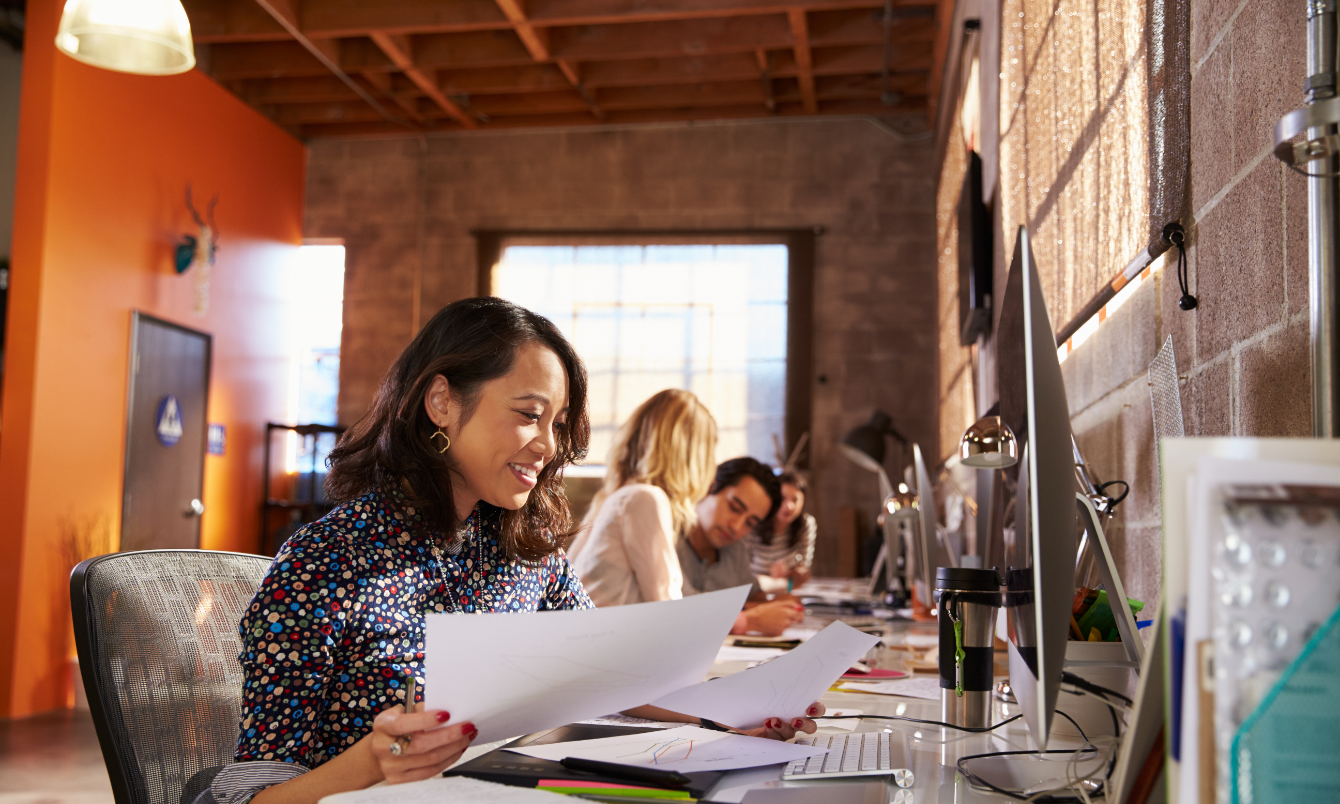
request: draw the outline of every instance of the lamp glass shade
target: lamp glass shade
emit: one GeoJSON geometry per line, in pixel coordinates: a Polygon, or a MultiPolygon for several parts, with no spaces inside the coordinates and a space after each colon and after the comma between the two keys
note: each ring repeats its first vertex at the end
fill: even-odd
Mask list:
{"type": "Polygon", "coordinates": [[[59,25],[56,40],[57,48],[74,59],[99,68],[140,75],[168,75],[186,72],[194,67],[195,61],[189,21],[180,0],[67,0],[59,25]]]}
{"type": "Polygon", "coordinates": [[[964,465],[977,468],[1002,468],[1014,465],[1018,459],[1016,438],[1009,426],[998,416],[987,416],[979,420],[970,427],[961,438],[959,452],[961,461],[964,465]]]}

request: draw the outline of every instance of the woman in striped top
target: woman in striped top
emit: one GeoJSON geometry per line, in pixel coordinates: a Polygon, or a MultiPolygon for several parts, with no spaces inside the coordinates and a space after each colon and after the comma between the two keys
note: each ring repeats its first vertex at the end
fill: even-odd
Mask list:
{"type": "Polygon", "coordinates": [[[766,521],[745,538],[751,552],[751,570],[760,580],[765,589],[769,586],[766,578],[790,580],[792,588],[799,587],[810,579],[817,530],[814,516],[803,512],[808,484],[804,474],[789,469],[780,476],[783,499],[771,521],[766,521]]]}

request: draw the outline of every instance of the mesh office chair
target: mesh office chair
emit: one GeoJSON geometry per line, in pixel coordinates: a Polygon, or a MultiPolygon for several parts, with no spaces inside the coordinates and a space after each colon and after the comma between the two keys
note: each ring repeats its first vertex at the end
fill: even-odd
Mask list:
{"type": "Polygon", "coordinates": [[[198,550],[155,550],[105,555],[81,562],[71,574],[71,597],[76,643],[83,681],[117,804],[188,804],[233,757],[239,726],[242,678],[238,624],[272,560],[261,556],[198,550]]]}

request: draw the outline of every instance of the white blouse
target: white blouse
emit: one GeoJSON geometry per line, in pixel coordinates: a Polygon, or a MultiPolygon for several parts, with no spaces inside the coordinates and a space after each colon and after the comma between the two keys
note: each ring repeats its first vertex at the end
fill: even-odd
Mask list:
{"type": "Polygon", "coordinates": [[[675,538],[669,498],[659,487],[647,484],[630,484],[620,488],[606,498],[589,527],[582,531],[568,550],[569,559],[587,592],[598,607],[681,598],[682,574],[675,548],[675,538]]]}

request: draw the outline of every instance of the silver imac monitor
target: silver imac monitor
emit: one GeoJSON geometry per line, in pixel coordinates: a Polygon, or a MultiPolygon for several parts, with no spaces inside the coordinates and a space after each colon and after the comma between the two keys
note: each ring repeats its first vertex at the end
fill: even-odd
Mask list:
{"type": "Polygon", "coordinates": [[[1019,471],[1015,534],[1016,549],[1006,576],[1010,626],[1009,662],[1011,685],[1031,735],[1041,750],[1047,745],[1061,681],[1074,588],[1077,522],[1072,438],[1067,399],[1051,323],[1026,228],[1019,227],[1002,313],[1001,330],[1022,337],[1022,377],[1001,375],[1001,384],[1023,382],[1025,394],[1017,395],[1028,438],[1019,471]],[[1006,319],[1018,316],[1018,324],[1007,328],[1006,319]]]}

